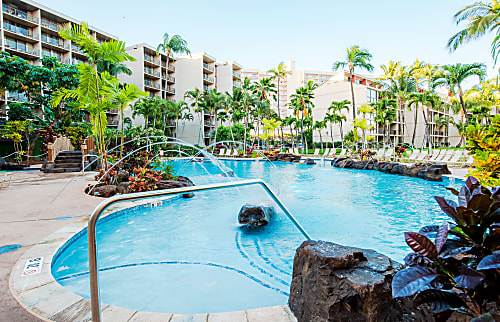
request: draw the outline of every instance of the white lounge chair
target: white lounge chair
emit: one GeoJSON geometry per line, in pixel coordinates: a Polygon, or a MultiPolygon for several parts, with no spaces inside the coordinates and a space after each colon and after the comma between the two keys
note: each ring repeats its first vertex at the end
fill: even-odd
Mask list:
{"type": "Polygon", "coordinates": [[[454,153],[454,151],[452,150],[446,150],[442,152],[441,152],[440,156],[436,159],[436,162],[447,162],[451,158],[454,153]]]}
{"type": "Polygon", "coordinates": [[[418,158],[420,154],[420,150],[415,148],[415,150],[414,148],[411,154],[407,159],[408,162],[413,162],[418,158]]]}
{"type": "Polygon", "coordinates": [[[224,155],[226,157],[230,157],[231,155],[231,149],[229,149],[231,148],[227,149],[224,155]]]}
{"type": "Polygon", "coordinates": [[[226,150],[223,148],[221,148],[218,154],[218,156],[223,156],[224,155],[226,150]]]}
{"type": "Polygon", "coordinates": [[[432,154],[428,159],[430,159],[427,161],[435,162],[439,159],[440,155],[443,157],[445,152],[443,151],[445,150],[435,149],[434,150],[432,154]]]}
{"type": "Polygon", "coordinates": [[[422,150],[420,154],[416,159],[415,161],[418,162],[427,162],[428,160],[428,154],[427,150],[422,150]]]}
{"type": "MultiPolygon", "coordinates": [[[[347,154],[347,150],[344,148],[342,148],[340,152],[337,155],[335,152],[335,154],[331,156],[340,157],[345,157],[347,156],[346,152],[347,154]]],[[[336,152],[336,149],[333,149],[332,152],[334,151],[336,152]]]]}
{"type": "Polygon", "coordinates": [[[385,153],[385,149],[378,149],[376,153],[373,158],[379,160],[381,160],[384,156],[385,153]]]}
{"type": "Polygon", "coordinates": [[[390,161],[394,155],[394,148],[390,148],[384,152],[382,159],[385,160],[390,161]]]}
{"type": "Polygon", "coordinates": [[[447,161],[445,161],[449,164],[456,165],[454,164],[459,164],[461,159],[463,158],[463,151],[461,150],[455,150],[451,158],[447,161]]]}
{"type": "Polygon", "coordinates": [[[316,148],[313,154],[313,156],[319,156],[320,154],[320,149],[318,148],[316,148]]]}
{"type": "Polygon", "coordinates": [[[233,151],[232,156],[234,157],[238,157],[239,156],[239,152],[237,148],[236,147],[233,151]]]}
{"type": "Polygon", "coordinates": [[[326,148],[322,156],[324,158],[326,158],[330,152],[331,149],[330,148],[326,148]]]}

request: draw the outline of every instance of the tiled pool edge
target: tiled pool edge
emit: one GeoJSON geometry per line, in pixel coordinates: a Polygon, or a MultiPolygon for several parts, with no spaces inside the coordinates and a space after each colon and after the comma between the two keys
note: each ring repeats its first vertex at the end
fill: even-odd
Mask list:
{"type": "MultiPolygon", "coordinates": [[[[51,273],[51,264],[59,249],[87,226],[86,221],[82,222],[75,222],[51,234],[29,249],[16,263],[11,272],[9,280],[9,288],[12,295],[21,306],[35,316],[45,321],[91,321],[90,301],[67,290],[56,281],[51,273]],[[28,276],[21,276],[27,259],[43,257],[43,263],[40,273],[28,276]]],[[[219,321],[278,321],[297,321],[287,305],[253,309],[242,311],[219,313],[195,314],[191,315],[181,314],[143,312],[102,304],[102,315],[104,321],[206,321],[214,322],[219,321]]]]}

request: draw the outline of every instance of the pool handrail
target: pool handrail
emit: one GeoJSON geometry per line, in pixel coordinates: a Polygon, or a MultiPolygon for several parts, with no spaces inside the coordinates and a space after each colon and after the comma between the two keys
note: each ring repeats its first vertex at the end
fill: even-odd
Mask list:
{"type": "Polygon", "coordinates": [[[285,214],[296,227],[304,236],[307,240],[311,240],[310,236],[302,227],[295,218],[264,181],[259,179],[253,179],[234,182],[228,182],[197,186],[193,186],[164,190],[156,190],[129,194],[121,195],[116,195],[105,200],[96,207],[89,218],[87,231],[88,239],[89,261],[90,295],[92,317],[92,321],[97,322],[101,322],[100,294],[99,285],[99,280],[97,254],[96,227],[97,221],[102,214],[110,205],[118,203],[142,199],[160,197],[170,195],[183,194],[197,191],[222,189],[226,188],[253,185],[257,184],[263,187],[285,214]]]}

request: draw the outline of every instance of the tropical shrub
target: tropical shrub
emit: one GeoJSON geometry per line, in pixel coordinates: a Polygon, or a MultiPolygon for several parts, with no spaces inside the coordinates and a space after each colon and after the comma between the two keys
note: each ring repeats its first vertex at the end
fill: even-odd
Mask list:
{"type": "Polygon", "coordinates": [[[151,191],[157,188],[156,184],[162,177],[162,172],[153,170],[148,168],[137,168],[133,169],[133,176],[129,177],[130,183],[129,188],[131,192],[136,192],[151,191]]]}
{"type": "Polygon", "coordinates": [[[78,126],[70,126],[65,128],[66,133],[69,138],[71,143],[76,151],[81,149],[81,145],[84,141],[86,137],[90,134],[86,127],[78,126]]]}
{"type": "Polygon", "coordinates": [[[117,183],[117,172],[114,168],[110,170],[108,166],[108,169],[100,169],[98,174],[96,174],[94,178],[96,182],[97,180],[100,184],[107,185],[112,185],[117,183]]]}
{"type": "Polygon", "coordinates": [[[151,163],[151,167],[155,169],[159,172],[161,173],[161,178],[165,180],[175,180],[177,177],[174,169],[174,165],[169,161],[170,160],[164,161],[157,160],[151,163]]]}
{"type": "Polygon", "coordinates": [[[479,179],[482,184],[488,186],[500,186],[500,115],[490,116],[491,124],[477,124],[469,125],[464,134],[467,139],[467,145],[466,147],[474,157],[473,168],[469,169],[469,174],[479,179]]]}
{"type": "Polygon", "coordinates": [[[405,232],[406,243],[414,252],[406,256],[404,260],[407,267],[396,274],[392,282],[392,292],[394,298],[413,296],[415,306],[427,305],[434,313],[438,313],[447,318],[454,311],[473,317],[473,321],[494,321],[492,317],[500,318],[498,307],[500,300],[500,187],[489,189],[481,185],[477,179],[469,177],[460,191],[450,188],[446,188],[458,197],[458,203],[436,195],[435,199],[441,208],[454,222],[422,227],[419,232],[405,232]]]}

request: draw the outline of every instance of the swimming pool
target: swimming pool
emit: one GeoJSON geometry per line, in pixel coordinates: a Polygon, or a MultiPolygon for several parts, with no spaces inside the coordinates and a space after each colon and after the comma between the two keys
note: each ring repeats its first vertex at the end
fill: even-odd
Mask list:
{"type": "MultiPolygon", "coordinates": [[[[101,219],[96,226],[99,250],[101,297],[103,303],[144,311],[179,313],[223,312],[286,304],[288,296],[294,252],[304,238],[283,214],[278,213],[267,226],[256,229],[241,228],[237,223],[237,212],[246,201],[270,199],[261,188],[252,186],[235,189],[199,192],[191,199],[174,198],[163,201],[161,205],[149,206],[145,205],[120,211],[101,219]]],[[[198,185],[244,178],[261,178],[268,183],[313,239],[322,239],[353,246],[374,249],[400,261],[408,251],[401,232],[418,230],[421,226],[447,220],[433,199],[433,195],[452,196],[439,184],[418,179],[385,174],[374,171],[343,170],[320,164],[313,166],[300,164],[245,161],[224,161],[225,165],[234,170],[236,178],[220,176],[220,169],[210,163],[186,163],[177,160],[174,166],[198,185]]],[[[89,291],[87,241],[86,230],[76,235],[59,250],[52,263],[52,273],[56,280],[71,291],[88,298],[89,291]]],[[[444,185],[457,187],[461,184],[445,179],[444,185]]]]}

